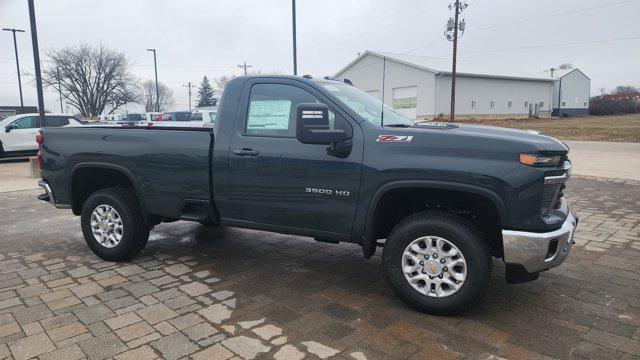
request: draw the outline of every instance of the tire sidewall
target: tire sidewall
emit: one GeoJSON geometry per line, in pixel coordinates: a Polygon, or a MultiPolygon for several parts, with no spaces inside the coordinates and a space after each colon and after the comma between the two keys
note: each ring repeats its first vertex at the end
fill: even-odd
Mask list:
{"type": "Polygon", "coordinates": [[[135,242],[136,232],[135,220],[133,218],[126,202],[119,197],[108,191],[98,191],[90,196],[83,205],[81,216],[82,231],[87,244],[96,255],[106,260],[115,261],[126,259],[135,242]],[[108,205],[114,208],[122,220],[123,226],[123,236],[120,242],[114,248],[107,248],[99,244],[93,235],[91,227],[91,216],[94,210],[101,205],[108,205]]]}
{"type": "Polygon", "coordinates": [[[464,223],[464,219],[458,219],[454,222],[445,220],[451,216],[443,217],[435,216],[400,224],[398,228],[394,230],[385,245],[383,256],[383,263],[386,277],[399,297],[409,305],[421,311],[443,314],[452,314],[461,312],[474,302],[485,290],[488,284],[491,264],[481,244],[483,240],[467,227],[459,225],[464,223]],[[461,289],[449,296],[441,298],[431,297],[420,293],[412,287],[406,279],[402,270],[402,259],[405,248],[414,240],[424,236],[437,236],[452,242],[462,253],[467,265],[467,276],[461,289]]]}

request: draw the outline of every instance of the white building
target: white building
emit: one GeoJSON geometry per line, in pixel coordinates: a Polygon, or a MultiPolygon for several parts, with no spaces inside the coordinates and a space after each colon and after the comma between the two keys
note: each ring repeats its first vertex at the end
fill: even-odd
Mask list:
{"type": "Polygon", "coordinates": [[[588,108],[590,97],[590,78],[586,76],[583,72],[576,68],[570,69],[558,69],[550,70],[547,74],[554,79],[552,101],[552,116],[564,117],[567,116],[581,116],[588,115],[588,108]]]}
{"type": "MultiPolygon", "coordinates": [[[[384,97],[384,103],[396,109],[412,119],[429,119],[450,113],[451,73],[451,59],[406,55],[401,55],[366,51],[334,75],[341,80],[348,79],[357,87],[379,98],[384,97]]],[[[486,63],[459,61],[457,66],[456,89],[456,116],[472,118],[522,118],[532,116],[548,117],[551,113],[553,84],[554,80],[547,74],[529,75],[490,67],[486,63]]]]}

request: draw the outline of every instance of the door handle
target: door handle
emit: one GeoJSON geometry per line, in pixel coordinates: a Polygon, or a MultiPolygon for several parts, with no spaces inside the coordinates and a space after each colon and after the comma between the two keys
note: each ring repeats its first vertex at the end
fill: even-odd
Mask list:
{"type": "Polygon", "coordinates": [[[257,156],[259,152],[249,148],[244,148],[242,149],[237,149],[232,152],[235,154],[241,156],[257,156]]]}

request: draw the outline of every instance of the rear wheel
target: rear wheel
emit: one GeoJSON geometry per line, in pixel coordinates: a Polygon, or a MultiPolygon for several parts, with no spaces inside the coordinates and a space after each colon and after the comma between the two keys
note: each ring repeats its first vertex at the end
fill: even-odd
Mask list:
{"type": "Polygon", "coordinates": [[[462,312],[474,304],[485,292],[489,281],[491,269],[491,253],[489,245],[476,229],[466,220],[454,214],[437,211],[415,213],[401,221],[391,232],[385,244],[383,255],[383,264],[387,280],[399,297],[410,306],[420,311],[437,314],[454,314],[462,312]]]}
{"type": "Polygon", "coordinates": [[[83,206],[81,217],[82,230],[86,243],[96,255],[105,260],[112,261],[122,261],[133,257],[142,251],[148,240],[150,228],[145,225],[140,208],[134,193],[128,189],[116,188],[108,188],[97,191],[88,197],[83,206]]]}

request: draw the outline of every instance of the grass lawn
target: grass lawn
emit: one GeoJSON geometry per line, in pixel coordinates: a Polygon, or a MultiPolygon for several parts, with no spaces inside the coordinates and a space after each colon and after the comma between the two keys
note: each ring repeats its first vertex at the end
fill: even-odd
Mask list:
{"type": "Polygon", "coordinates": [[[462,123],[468,123],[524,129],[534,129],[540,131],[545,134],[563,140],[600,141],[629,142],[640,142],[640,114],[631,114],[629,115],[595,116],[555,119],[523,119],[501,120],[462,120],[456,121],[462,123]]]}

